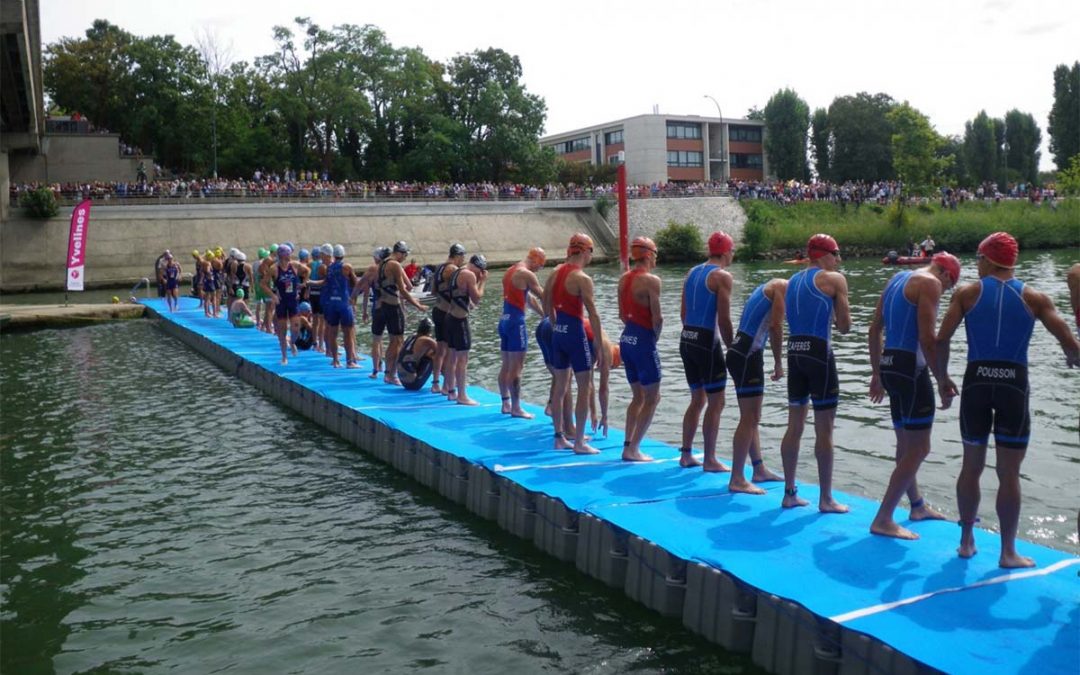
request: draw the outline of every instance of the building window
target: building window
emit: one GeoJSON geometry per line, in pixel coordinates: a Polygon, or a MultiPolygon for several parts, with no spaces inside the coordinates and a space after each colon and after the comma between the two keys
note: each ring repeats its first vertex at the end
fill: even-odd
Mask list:
{"type": "Polygon", "coordinates": [[[697,151],[667,151],[667,165],[670,167],[687,167],[691,168],[703,166],[703,152],[697,151]]]}
{"type": "Polygon", "coordinates": [[[558,154],[566,154],[591,149],[590,138],[588,136],[563,142],[559,142],[551,146],[554,151],[558,154]]]}
{"type": "Polygon", "coordinates": [[[624,142],[624,134],[622,130],[617,130],[619,131],[606,132],[604,136],[604,144],[607,145],[619,144],[624,142]]]}
{"type": "Polygon", "coordinates": [[[608,164],[615,165],[621,164],[618,153],[608,156],[608,164]]]}
{"type": "Polygon", "coordinates": [[[735,126],[729,126],[729,141],[760,143],[762,142],[762,133],[761,128],[757,127],[735,126]]]}
{"type": "Polygon", "coordinates": [[[732,168],[762,169],[763,165],[763,156],[759,154],[731,153],[730,158],[732,168]]]}
{"type": "Polygon", "coordinates": [[[690,139],[701,139],[702,137],[700,124],[696,123],[674,122],[667,122],[667,138],[690,139]]]}

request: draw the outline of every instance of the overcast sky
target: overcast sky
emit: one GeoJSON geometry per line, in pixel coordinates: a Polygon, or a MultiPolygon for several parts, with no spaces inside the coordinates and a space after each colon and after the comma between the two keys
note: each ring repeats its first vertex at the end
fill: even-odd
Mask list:
{"type": "Polygon", "coordinates": [[[548,134],[652,111],[654,103],[662,113],[716,115],[716,105],[703,97],[708,93],[720,102],[724,117],[743,117],[751,106],[763,107],[775,90],[790,86],[813,108],[828,106],[835,96],[881,91],[924,112],[941,134],[962,134],[964,123],[983,109],[998,118],[1013,107],[1033,114],[1043,133],[1041,168],[1052,169],[1046,126],[1053,95],[1053,67],[1080,59],[1080,4],[1074,0],[935,0],[790,2],[775,0],[741,0],[644,2],[421,0],[380,2],[321,0],[317,2],[228,0],[149,1],[145,0],[41,0],[42,43],[47,44],[65,36],[81,36],[95,18],[104,18],[137,35],[172,34],[182,43],[193,44],[196,32],[209,28],[233,48],[234,60],[250,60],[273,50],[272,26],[291,25],[295,16],[309,16],[321,26],[370,23],[384,30],[393,46],[419,46],[431,59],[446,60],[456,54],[494,46],[520,56],[527,88],[546,99],[548,134]]]}

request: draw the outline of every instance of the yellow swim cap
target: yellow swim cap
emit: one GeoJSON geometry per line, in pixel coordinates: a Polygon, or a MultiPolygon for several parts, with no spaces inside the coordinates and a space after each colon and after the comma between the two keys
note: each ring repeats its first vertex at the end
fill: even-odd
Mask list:
{"type": "Polygon", "coordinates": [[[118,304],[120,303],[120,299],[116,296],[113,296],[111,299],[112,304],[118,304]]]}
{"type": "Polygon", "coordinates": [[[193,250],[192,253],[193,258],[199,258],[200,256],[200,252],[197,250],[193,250]]]}

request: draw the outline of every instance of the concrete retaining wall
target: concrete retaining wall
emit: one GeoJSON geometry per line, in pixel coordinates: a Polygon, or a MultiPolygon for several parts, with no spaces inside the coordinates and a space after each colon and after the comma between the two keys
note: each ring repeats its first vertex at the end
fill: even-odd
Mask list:
{"type": "MultiPolygon", "coordinates": [[[[704,240],[714,231],[723,230],[732,236],[738,245],[741,241],[746,218],[745,213],[735,200],[729,197],[697,197],[693,198],[649,199],[631,199],[628,203],[629,212],[628,216],[630,236],[654,236],[657,231],[667,226],[670,220],[680,223],[692,222],[701,230],[704,240]]],[[[607,216],[608,224],[617,232],[618,226],[618,207],[612,207],[607,216]]]]}
{"type": "MultiPolygon", "coordinates": [[[[344,244],[354,265],[368,265],[372,247],[403,239],[411,245],[418,263],[444,261],[450,242],[459,241],[471,252],[483,252],[495,266],[519,260],[531,246],[542,245],[553,259],[561,257],[571,233],[589,231],[607,257],[616,243],[590,202],[551,202],[541,205],[531,202],[371,204],[199,204],[195,199],[191,205],[139,206],[93,206],[88,240],[86,279],[89,287],[132,284],[151,275],[155,259],[166,248],[176,254],[187,272],[191,271],[190,251],[215,246],[240,248],[253,260],[258,247],[289,240],[304,248],[325,242],[344,244]]],[[[0,292],[56,289],[63,284],[70,213],[47,221],[26,219],[14,208],[0,227],[0,292]]]]}

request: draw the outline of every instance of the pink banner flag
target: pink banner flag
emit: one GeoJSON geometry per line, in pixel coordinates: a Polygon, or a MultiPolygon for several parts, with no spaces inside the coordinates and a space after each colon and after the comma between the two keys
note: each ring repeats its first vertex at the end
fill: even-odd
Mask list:
{"type": "Polygon", "coordinates": [[[84,291],[84,275],[86,244],[88,232],[91,204],[91,200],[87,199],[78,204],[73,211],[70,225],[67,264],[67,278],[66,289],[70,291],[84,291]]]}

